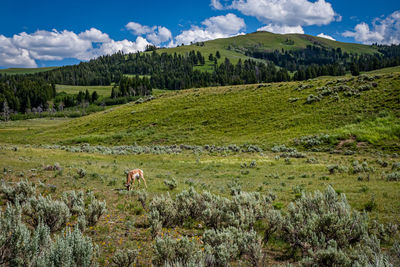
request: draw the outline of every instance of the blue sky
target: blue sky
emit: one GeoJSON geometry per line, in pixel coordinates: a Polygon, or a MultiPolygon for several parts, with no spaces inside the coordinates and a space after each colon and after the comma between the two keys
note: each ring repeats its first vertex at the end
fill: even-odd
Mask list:
{"type": "Polygon", "coordinates": [[[141,1],[74,1],[33,1],[3,0],[1,4],[2,16],[0,16],[0,67],[38,67],[70,64],[120,50],[127,52],[142,50],[149,43],[161,46],[173,46],[180,44],[253,32],[262,29],[278,33],[294,32],[325,36],[339,41],[365,43],[400,43],[400,4],[396,1],[381,1],[285,0],[281,1],[271,0],[240,0],[158,1],[153,0],[141,1]]]}

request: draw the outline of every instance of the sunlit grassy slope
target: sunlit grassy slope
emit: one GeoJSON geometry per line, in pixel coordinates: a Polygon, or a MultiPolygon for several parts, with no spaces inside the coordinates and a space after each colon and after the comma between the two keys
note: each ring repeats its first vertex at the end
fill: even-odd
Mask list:
{"type": "Polygon", "coordinates": [[[58,85],[57,83],[56,88],[57,93],[64,92],[68,94],[78,94],[80,90],[84,92],[88,89],[89,93],[93,93],[95,91],[101,96],[105,97],[109,97],[111,94],[112,86],[82,86],[62,85],[58,85]]]}
{"type": "MultiPolygon", "coordinates": [[[[159,95],[155,100],[141,104],[128,104],[84,117],[75,119],[53,127],[46,127],[28,132],[19,132],[12,136],[13,141],[36,143],[84,143],[113,145],[122,144],[214,144],[218,145],[251,143],[269,147],[274,144],[289,143],[295,138],[306,135],[322,133],[337,134],[343,137],[354,135],[364,141],[377,145],[393,146],[397,147],[399,143],[400,87],[400,73],[372,75],[374,81],[360,81],[356,78],[347,77],[331,78],[327,77],[305,82],[290,82],[259,85],[245,85],[205,88],[170,92],[159,95]],[[340,93],[338,101],[328,95],[319,102],[306,104],[307,96],[318,94],[317,88],[324,86],[332,87],[338,85],[345,85],[354,88],[372,83],[378,84],[367,91],[361,92],[361,96],[345,96],[340,93]],[[310,88],[298,90],[300,86],[310,88]]],[[[0,131],[0,138],[11,138],[4,132],[0,131]]]]}
{"type": "Polygon", "coordinates": [[[341,48],[343,52],[354,53],[364,53],[369,54],[377,52],[376,47],[352,43],[346,43],[334,41],[328,39],[302,34],[276,34],[268,32],[256,32],[249,34],[236,36],[229,38],[223,38],[210,41],[204,42],[204,46],[190,45],[157,50],[160,53],[164,52],[171,53],[185,54],[193,50],[200,51],[202,54],[207,56],[211,53],[215,55],[215,51],[219,51],[223,60],[226,56],[233,62],[237,62],[238,58],[247,59],[248,57],[243,54],[244,52],[242,48],[257,47],[272,51],[277,50],[295,50],[307,48],[307,45],[319,45],[328,48],[341,48]],[[294,42],[290,45],[285,41],[288,39],[294,42]]]}
{"type": "Polygon", "coordinates": [[[40,68],[16,68],[0,69],[0,74],[14,75],[17,74],[30,74],[47,71],[57,68],[58,67],[44,67],[40,68]]]}

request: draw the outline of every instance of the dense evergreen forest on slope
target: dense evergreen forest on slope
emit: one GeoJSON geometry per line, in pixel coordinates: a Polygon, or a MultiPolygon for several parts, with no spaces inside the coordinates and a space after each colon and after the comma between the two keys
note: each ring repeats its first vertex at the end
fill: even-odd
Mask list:
{"type": "MultiPolygon", "coordinates": [[[[349,71],[354,75],[358,75],[362,71],[366,71],[400,65],[400,45],[387,46],[383,45],[374,45],[375,53],[353,53],[345,51],[338,47],[329,47],[316,43],[305,48],[273,50],[257,45],[239,47],[234,44],[229,44],[226,49],[240,52],[245,56],[232,63],[232,59],[221,57],[220,51],[216,50],[206,55],[194,50],[184,53],[174,53],[160,52],[153,47],[149,47],[148,52],[127,54],[120,52],[110,55],[106,55],[80,64],[52,69],[48,71],[22,75],[12,75],[0,74],[0,107],[3,114],[6,109],[12,112],[24,112],[32,108],[48,108],[50,99],[56,102],[55,109],[59,106],[74,106],[87,99],[93,102],[93,97],[78,95],[59,95],[56,99],[55,84],[90,86],[115,84],[110,99],[151,95],[152,88],[175,90],[197,87],[202,87],[287,81],[292,80],[304,80],[326,75],[335,76],[343,75],[349,71]]],[[[295,43],[288,37],[284,42],[289,47],[295,43]]],[[[204,47],[204,42],[195,45],[204,47]]]]}

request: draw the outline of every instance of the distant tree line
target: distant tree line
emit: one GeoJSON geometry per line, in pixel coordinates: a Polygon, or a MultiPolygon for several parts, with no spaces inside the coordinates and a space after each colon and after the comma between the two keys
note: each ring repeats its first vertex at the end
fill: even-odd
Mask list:
{"type": "Polygon", "coordinates": [[[49,104],[48,101],[52,99],[56,96],[55,84],[50,84],[42,78],[38,77],[19,75],[14,75],[12,76],[0,77],[0,110],[4,113],[3,116],[15,112],[19,112],[24,113],[33,109],[37,109],[42,110],[47,109],[49,104]]]}
{"type": "Polygon", "coordinates": [[[353,74],[358,75],[360,71],[369,71],[382,68],[400,65],[400,45],[375,45],[377,48],[377,53],[371,54],[361,54],[342,52],[341,48],[331,49],[315,45],[308,45],[304,50],[278,50],[272,51],[256,47],[247,48],[245,54],[251,57],[271,61],[278,66],[295,73],[293,79],[296,80],[303,80],[327,75],[336,76],[342,75],[349,71],[353,74]]]}
{"type": "Polygon", "coordinates": [[[148,47],[146,53],[136,53],[126,54],[119,52],[112,55],[107,55],[75,65],[57,68],[49,71],[26,75],[0,76],[0,111],[9,110],[22,113],[32,109],[48,109],[50,99],[58,107],[59,105],[67,107],[79,105],[83,102],[88,103],[97,103],[98,96],[88,95],[88,92],[81,92],[77,95],[60,94],[56,96],[55,84],[78,85],[107,85],[114,84],[110,97],[103,103],[113,104],[126,102],[141,96],[151,95],[152,88],[176,90],[197,87],[259,83],[264,82],[277,82],[293,80],[304,80],[326,75],[337,76],[342,75],[349,71],[354,75],[358,75],[360,71],[368,71],[381,68],[400,65],[400,45],[375,45],[378,52],[374,54],[354,54],[343,52],[340,48],[330,49],[317,45],[309,45],[303,50],[293,50],[267,51],[259,47],[245,48],[245,54],[256,59],[239,60],[235,65],[228,58],[222,59],[219,51],[207,56],[208,61],[206,66],[206,58],[198,51],[191,51],[184,54],[177,54],[157,53],[156,47],[148,47]]]}
{"type": "MultiPolygon", "coordinates": [[[[302,80],[327,75],[339,76],[352,69],[360,71],[365,71],[392,66],[400,65],[400,45],[384,46],[376,46],[378,52],[374,54],[359,54],[343,52],[341,48],[327,48],[320,45],[308,45],[305,49],[295,50],[280,50],[272,51],[257,47],[243,48],[246,55],[260,60],[243,60],[234,65],[227,59],[220,60],[221,56],[219,50],[214,54],[208,55],[208,64],[213,66],[212,71],[203,71],[195,66],[205,66],[207,58],[198,51],[191,51],[184,54],[177,54],[157,53],[155,47],[147,47],[149,52],[125,54],[121,52],[111,55],[103,56],[85,63],[81,63],[77,65],[64,67],[32,75],[42,77],[50,83],[76,85],[109,85],[113,82],[118,84],[125,74],[145,75],[149,77],[150,85],[145,81],[139,83],[145,83],[144,87],[164,89],[181,89],[195,87],[259,82],[284,81],[289,79],[289,72],[295,73],[291,79],[302,80]]],[[[132,95],[148,94],[141,89],[143,93],[134,91],[127,94],[132,95]]],[[[114,93],[125,95],[123,87],[121,92],[114,93]]],[[[135,84],[142,78],[135,78],[135,84]]]]}

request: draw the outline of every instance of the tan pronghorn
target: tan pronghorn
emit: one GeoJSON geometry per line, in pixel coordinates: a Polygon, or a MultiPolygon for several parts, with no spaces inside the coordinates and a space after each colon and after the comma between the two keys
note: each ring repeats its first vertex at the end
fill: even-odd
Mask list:
{"type": "Polygon", "coordinates": [[[144,180],[143,181],[147,189],[147,186],[146,181],[144,177],[143,172],[141,169],[133,169],[127,173],[126,182],[126,186],[129,192],[133,186],[135,182],[135,180],[137,180],[139,185],[140,185],[140,180],[144,180]]]}

